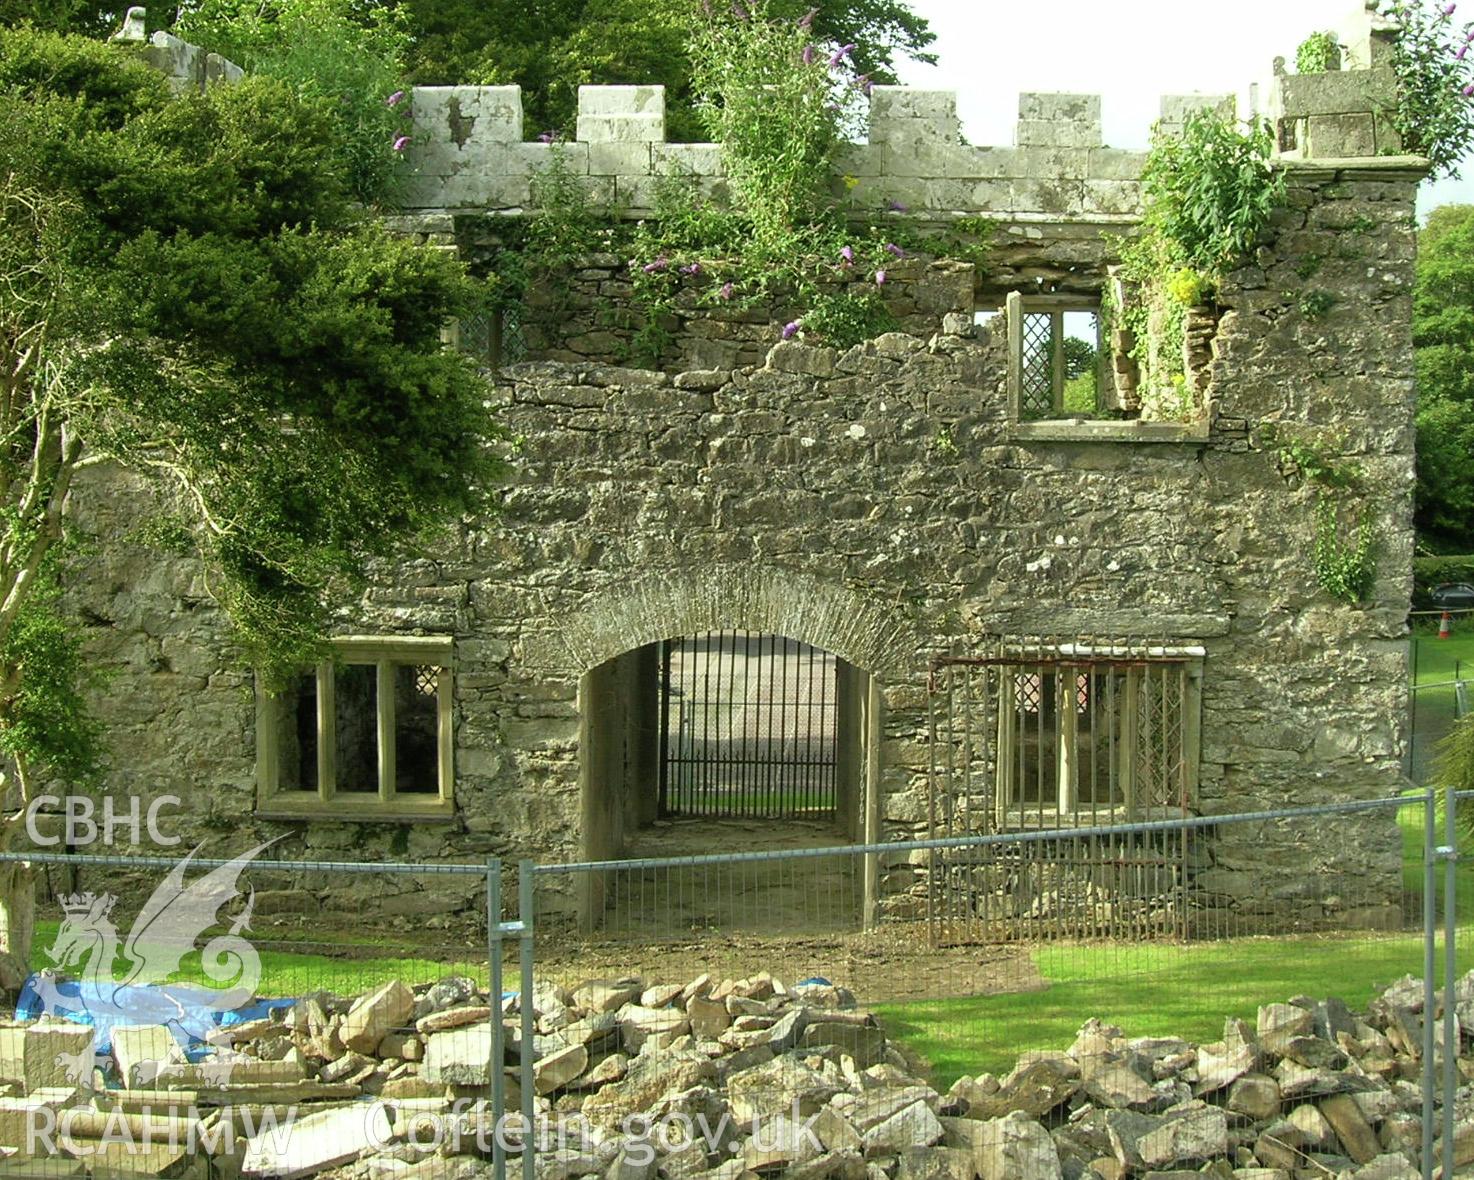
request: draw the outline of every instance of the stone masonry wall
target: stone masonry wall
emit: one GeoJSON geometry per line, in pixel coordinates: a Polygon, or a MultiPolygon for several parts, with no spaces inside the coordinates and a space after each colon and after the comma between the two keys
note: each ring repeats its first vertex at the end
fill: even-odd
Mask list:
{"type": "MultiPolygon", "coordinates": [[[[895,334],[841,354],[793,342],[776,345],[760,367],[667,374],[573,362],[514,366],[495,379],[495,417],[521,443],[498,520],[457,526],[421,557],[386,566],[340,617],[343,632],[451,634],[456,640],[456,815],[451,823],[402,826],[254,819],[252,676],[237,660],[198,570],[161,562],[126,536],[141,509],[138,485],[98,471],[75,494],[78,521],[107,537],[73,594],[98,659],[119,669],[98,703],[116,751],[112,789],[186,796],[180,829],[218,849],[281,835],[271,853],[477,859],[491,852],[558,860],[578,855],[579,677],[640,643],[721,626],[773,631],[822,646],[875,675],[884,704],[883,803],[888,835],[917,833],[926,815],[925,671],[933,653],[975,651],[991,637],[1088,633],[1204,646],[1200,811],[1209,814],[1395,793],[1402,784],[1413,467],[1410,318],[1417,170],[1393,160],[1352,167],[1290,166],[1289,202],[1256,259],[1225,284],[1212,370],[1213,427],[1205,442],[1051,441],[1018,438],[1006,418],[1006,346],[1001,332],[963,330],[928,341],[895,334]],[[1374,493],[1379,568],[1371,602],[1350,608],[1318,590],[1311,561],[1314,493],[1281,474],[1268,428],[1315,441],[1362,464],[1374,493]],[[1333,297],[1333,314],[1308,315],[1313,290],[1333,297]]],[[[1308,862],[1334,883],[1327,918],[1382,921],[1398,891],[1398,837],[1386,815],[1322,824],[1315,837],[1227,832],[1203,881],[1244,906],[1294,908],[1308,862]]],[[[470,882],[315,883],[304,904],[354,912],[368,900],[410,914],[472,901],[470,882]]]]}

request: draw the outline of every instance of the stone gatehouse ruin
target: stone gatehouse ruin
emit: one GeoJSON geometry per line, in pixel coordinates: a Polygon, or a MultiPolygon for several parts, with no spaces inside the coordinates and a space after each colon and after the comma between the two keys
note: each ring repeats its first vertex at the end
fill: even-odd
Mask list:
{"type": "MultiPolygon", "coordinates": [[[[680,306],[659,368],[628,367],[628,340],[597,313],[629,292],[625,259],[591,257],[558,300],[529,298],[518,323],[523,356],[489,373],[495,419],[516,443],[500,516],[451,526],[427,551],[386,566],[337,619],[334,662],[306,670],[295,691],[269,698],[238,659],[200,569],[166,561],[134,540],[148,491],[123,473],[95,470],[73,495],[76,520],[106,541],[71,592],[97,660],[118,670],[98,702],[112,738],[111,791],[185,799],[176,827],[189,840],[278,841],[271,854],[467,860],[621,858],[662,815],[744,816],[751,848],[802,822],[829,843],[1239,811],[1396,794],[1402,783],[1413,472],[1413,200],[1424,162],[1398,154],[1380,110],[1382,34],[1368,22],[1347,34],[1353,70],[1319,78],[1278,76],[1256,93],[1260,113],[1274,120],[1288,192],[1267,239],[1187,333],[1189,388],[1173,414],[1133,396],[1126,367],[1097,368],[1099,416],[1072,412],[1063,400],[1062,340],[1098,311],[1116,236],[1139,217],[1141,153],[1103,147],[1097,97],[1024,94],[1014,147],[963,145],[950,94],[876,87],[868,141],[849,148],[850,200],[941,223],[965,214],[995,223],[988,268],[915,257],[897,263],[887,297],[904,329],[844,351],[779,337],[787,308],[722,316],[680,306]],[[1377,548],[1374,591],[1355,607],[1327,596],[1313,573],[1316,494],[1281,457],[1283,439],[1307,439],[1364,469],[1377,548]],[[938,742],[958,755],[938,772],[938,742]]],[[[414,93],[416,174],[398,230],[459,250],[477,266],[504,219],[527,210],[530,177],[554,148],[525,141],[516,89],[455,87],[414,93]]],[[[1306,872],[1321,878],[1325,921],[1381,925],[1398,914],[1400,844],[1388,815],[1369,813],[1292,833],[1228,831],[1193,851],[1196,884],[1231,907],[1293,910],[1306,872]]],[[[577,138],[558,149],[591,190],[632,217],[649,210],[653,178],[676,165],[720,187],[720,147],[666,143],[659,88],[583,87],[577,138]]],[[[475,878],[385,881],[373,898],[308,887],[289,903],[331,913],[441,914],[477,902],[475,878]]],[[[902,858],[865,879],[867,917],[917,916],[925,872],[902,858]]],[[[1193,95],[1163,100],[1165,124],[1225,99],[1193,95]]],[[[163,47],[177,73],[196,70],[178,44],[163,47]]]]}

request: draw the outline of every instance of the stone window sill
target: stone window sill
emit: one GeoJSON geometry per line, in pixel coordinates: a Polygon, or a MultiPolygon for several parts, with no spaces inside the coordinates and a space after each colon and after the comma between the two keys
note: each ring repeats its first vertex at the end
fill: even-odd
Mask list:
{"type": "Polygon", "coordinates": [[[1206,441],[1209,435],[1206,420],[1192,423],[1124,420],[1099,420],[1076,418],[1012,423],[1010,434],[1012,438],[1019,440],[1078,442],[1173,443],[1206,441]]]}
{"type": "Polygon", "coordinates": [[[265,801],[254,810],[254,818],[269,821],[303,820],[340,823],[450,823],[455,821],[454,802],[436,800],[417,805],[404,803],[402,799],[386,805],[375,799],[357,799],[341,797],[335,802],[325,803],[317,798],[298,801],[277,797],[265,801]]]}

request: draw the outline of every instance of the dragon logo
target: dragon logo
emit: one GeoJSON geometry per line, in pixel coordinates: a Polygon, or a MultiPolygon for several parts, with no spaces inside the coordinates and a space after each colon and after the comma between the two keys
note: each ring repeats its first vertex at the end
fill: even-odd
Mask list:
{"type": "MultiPolygon", "coordinates": [[[[267,841],[186,885],[185,876],[198,846],[175,867],[144,904],[121,947],[112,912],[118,898],[112,894],[83,893],[61,898],[64,919],[47,954],[56,968],[40,973],[33,983],[43,1014],[110,1028],[117,1025],[164,1024],[182,1046],[200,1038],[199,1020],[242,1007],[252,999],[262,970],[258,952],[241,933],[249,928],[255,897],[253,888],[223,934],[210,938],[200,950],[199,970],[208,982],[200,986],[159,987],[181,972],[182,963],[209,929],[221,924],[220,909],[240,894],[237,883],[242,873],[272,841],[267,841]],[[120,959],[129,965],[119,973],[120,959]]],[[[56,1062],[74,1082],[89,1080],[93,1063],[89,1050],[75,1055],[61,1054],[56,1062]]],[[[156,1077],[161,1063],[149,1063],[156,1077]]]]}

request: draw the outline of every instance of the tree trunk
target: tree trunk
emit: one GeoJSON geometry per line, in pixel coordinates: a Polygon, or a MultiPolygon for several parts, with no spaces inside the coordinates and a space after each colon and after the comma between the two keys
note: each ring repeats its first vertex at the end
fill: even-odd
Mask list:
{"type": "MultiPolygon", "coordinates": [[[[33,947],[35,916],[35,868],[27,862],[0,862],[0,952],[14,956],[19,962],[19,966],[28,971],[33,947]]],[[[23,830],[24,818],[32,794],[22,760],[14,776],[0,772],[0,852],[10,852],[17,834],[23,830]],[[14,815],[4,815],[4,803],[11,794],[12,782],[20,806],[14,815]]]]}
{"type": "Polygon", "coordinates": [[[29,967],[34,936],[35,904],[34,870],[31,865],[23,863],[6,863],[0,866],[0,950],[16,957],[22,965],[29,967]]]}

